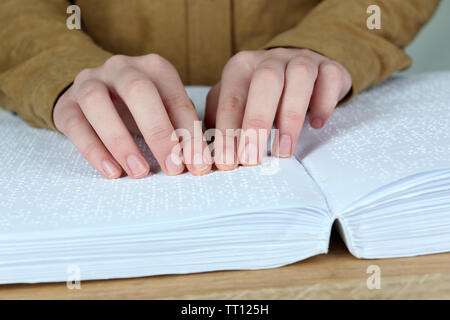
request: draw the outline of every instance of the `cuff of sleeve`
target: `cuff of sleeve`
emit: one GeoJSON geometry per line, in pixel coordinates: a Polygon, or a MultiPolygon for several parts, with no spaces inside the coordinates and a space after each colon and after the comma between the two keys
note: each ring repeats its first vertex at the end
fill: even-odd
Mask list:
{"type": "Polygon", "coordinates": [[[31,117],[25,120],[32,126],[57,130],[53,121],[53,109],[56,102],[61,93],[72,83],[79,72],[86,68],[91,68],[96,67],[104,63],[112,54],[103,50],[103,49],[94,45],[83,48],[81,51],[80,48],[74,49],[66,47],[61,47],[46,53],[45,55],[51,55],[51,57],[42,57],[41,64],[35,62],[38,66],[27,80],[23,104],[28,105],[27,109],[32,111],[31,117]]]}
{"type": "Polygon", "coordinates": [[[399,48],[384,39],[368,33],[369,31],[363,31],[359,29],[349,30],[338,28],[332,26],[310,27],[307,28],[300,25],[298,28],[292,29],[280,34],[267,43],[263,48],[268,49],[276,47],[291,47],[309,49],[338,62],[345,67],[350,74],[352,79],[352,87],[349,93],[339,104],[347,102],[357,94],[368,87],[381,81],[388,77],[395,72],[408,67],[411,63],[411,59],[399,48]]]}

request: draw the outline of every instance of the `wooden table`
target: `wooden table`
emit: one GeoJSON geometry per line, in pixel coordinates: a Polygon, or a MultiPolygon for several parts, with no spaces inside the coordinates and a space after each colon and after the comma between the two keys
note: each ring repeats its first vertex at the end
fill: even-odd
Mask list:
{"type": "Polygon", "coordinates": [[[184,275],[161,276],[142,278],[81,282],[81,290],[68,290],[65,283],[38,284],[34,285],[8,285],[0,286],[0,299],[175,299],[378,299],[450,299],[450,253],[408,258],[380,260],[359,260],[350,255],[338,236],[334,233],[329,254],[314,257],[282,268],[254,271],[231,271],[184,275]],[[381,289],[368,290],[366,282],[369,275],[366,268],[371,265],[377,265],[381,272],[381,289]]]}

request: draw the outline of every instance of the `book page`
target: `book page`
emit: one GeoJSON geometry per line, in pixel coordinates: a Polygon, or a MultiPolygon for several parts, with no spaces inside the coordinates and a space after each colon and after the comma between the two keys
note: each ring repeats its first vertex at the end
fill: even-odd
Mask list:
{"type": "MultiPolygon", "coordinates": [[[[29,127],[20,118],[5,111],[0,110],[0,216],[0,234],[6,236],[13,233],[40,232],[47,230],[79,229],[100,226],[122,226],[145,223],[174,223],[180,220],[258,211],[275,211],[280,208],[315,207],[325,211],[326,207],[323,197],[301,165],[294,159],[280,160],[274,159],[260,167],[242,167],[230,172],[215,171],[202,177],[194,177],[189,172],[172,178],[157,171],[158,166],[142,139],[138,139],[140,146],[151,163],[154,172],[147,178],[136,180],[126,177],[115,180],[107,180],[94,170],[73,146],[69,140],[59,133],[29,127]]],[[[204,102],[208,88],[189,88],[190,94],[200,113],[204,114],[204,102]]]]}
{"type": "Polygon", "coordinates": [[[303,130],[295,154],[321,188],[325,195],[332,210],[338,213],[344,210],[353,202],[375,190],[405,177],[441,169],[450,169],[450,71],[405,77],[397,76],[359,95],[346,105],[338,108],[322,130],[314,130],[307,124],[303,130]]]}

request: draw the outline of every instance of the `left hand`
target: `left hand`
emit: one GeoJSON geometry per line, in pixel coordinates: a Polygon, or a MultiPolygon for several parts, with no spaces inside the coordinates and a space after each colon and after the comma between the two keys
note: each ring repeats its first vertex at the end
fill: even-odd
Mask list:
{"type": "Polygon", "coordinates": [[[216,166],[222,170],[234,169],[238,163],[245,165],[254,165],[260,163],[268,135],[260,136],[261,129],[270,132],[276,115],[277,117],[276,125],[279,130],[278,143],[274,143],[273,154],[280,157],[288,157],[292,155],[308,109],[310,110],[310,125],[317,129],[323,127],[338,103],[350,90],[352,82],[349,72],[339,63],[319,54],[306,49],[284,48],[277,48],[269,50],[239,52],[229,60],[223,71],[221,81],[212,88],[208,94],[206,114],[206,125],[220,130],[223,135],[222,144],[217,144],[216,134],[215,157],[216,166]],[[242,129],[243,133],[250,128],[258,131],[257,143],[248,142],[241,138],[238,147],[226,140],[226,129],[242,129]]]}

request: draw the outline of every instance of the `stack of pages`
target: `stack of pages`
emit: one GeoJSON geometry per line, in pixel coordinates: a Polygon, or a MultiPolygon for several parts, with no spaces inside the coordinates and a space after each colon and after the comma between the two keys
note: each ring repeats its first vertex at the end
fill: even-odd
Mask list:
{"type": "MultiPolygon", "coordinates": [[[[19,118],[5,111],[0,112],[0,283],[23,283],[65,281],[75,265],[82,280],[116,278],[222,270],[271,268],[284,265],[327,252],[331,228],[335,220],[351,254],[361,258],[382,258],[412,256],[450,251],[450,72],[411,76],[398,76],[361,94],[349,103],[335,111],[326,127],[317,131],[305,124],[294,158],[286,159],[266,158],[261,166],[240,168],[229,172],[215,171],[206,176],[195,177],[188,173],[170,178],[159,171],[142,180],[134,180],[127,177],[112,181],[105,179],[90,166],[68,140],[58,133],[29,127],[19,118]]],[[[187,88],[192,99],[201,113],[208,87],[187,88]]],[[[141,141],[141,146],[150,160],[151,155],[141,141]]]]}

